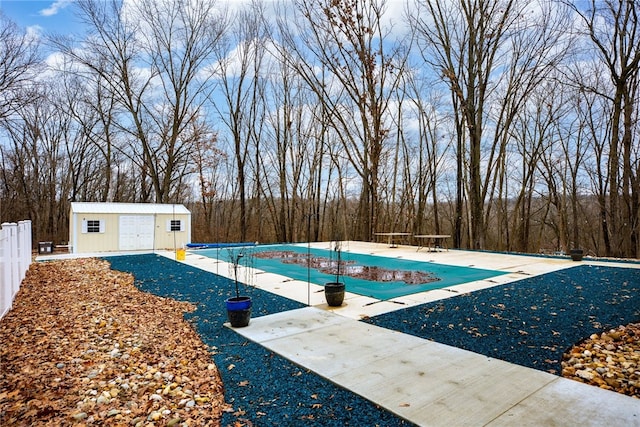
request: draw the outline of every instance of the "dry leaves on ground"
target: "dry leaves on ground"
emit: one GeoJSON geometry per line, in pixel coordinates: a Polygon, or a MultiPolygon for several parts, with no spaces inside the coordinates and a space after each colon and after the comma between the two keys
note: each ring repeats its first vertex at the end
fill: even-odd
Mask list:
{"type": "Polygon", "coordinates": [[[137,291],[130,275],[110,270],[108,262],[94,259],[34,263],[28,272],[11,310],[0,322],[0,425],[145,425],[219,425],[222,410],[226,409],[220,377],[209,352],[190,325],[183,318],[182,312],[194,310],[192,305],[137,291]]]}

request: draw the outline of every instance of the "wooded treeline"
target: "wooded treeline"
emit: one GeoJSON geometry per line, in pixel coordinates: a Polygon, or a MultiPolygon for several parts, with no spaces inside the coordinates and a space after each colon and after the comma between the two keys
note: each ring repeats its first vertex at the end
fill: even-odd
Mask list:
{"type": "Polygon", "coordinates": [[[2,221],[33,220],[35,240],[65,241],[70,201],[185,203],[193,211],[194,241],[295,241],[340,239],[373,240],[377,231],[452,234],[454,247],[528,252],[568,250],[576,246],[601,256],[639,257],[639,149],[640,3],[621,0],[437,0],[407,2],[364,0],[282,0],[278,2],[215,3],[208,0],[139,0],[135,2],[79,0],[74,4],[83,33],[35,37],[0,15],[0,174],[0,216],[2,221]]]}

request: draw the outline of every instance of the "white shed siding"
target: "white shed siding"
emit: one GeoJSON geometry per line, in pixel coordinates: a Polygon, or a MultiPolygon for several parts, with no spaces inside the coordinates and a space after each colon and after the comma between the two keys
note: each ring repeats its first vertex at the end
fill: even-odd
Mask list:
{"type": "Polygon", "coordinates": [[[71,205],[69,242],[72,252],[78,253],[134,250],[172,249],[182,247],[191,241],[191,213],[182,205],[177,204],[119,203],[97,203],[73,202],[71,205]],[[170,222],[179,223],[179,231],[176,223],[175,231],[171,231],[170,222]]]}

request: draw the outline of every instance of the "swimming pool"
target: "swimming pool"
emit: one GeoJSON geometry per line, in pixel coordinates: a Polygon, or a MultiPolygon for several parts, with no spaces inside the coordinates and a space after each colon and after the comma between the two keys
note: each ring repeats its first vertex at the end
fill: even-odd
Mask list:
{"type": "MultiPolygon", "coordinates": [[[[507,272],[470,267],[465,267],[363,254],[344,251],[341,254],[341,271],[351,267],[357,277],[342,275],[341,278],[348,292],[371,297],[382,300],[386,300],[425,291],[444,288],[468,282],[485,279],[505,274],[507,272]],[[361,274],[362,271],[369,271],[374,267],[379,274],[361,274]],[[361,277],[366,276],[377,276],[380,280],[368,280],[361,277]],[[405,274],[392,274],[388,272],[401,272],[405,274]]],[[[291,244],[282,244],[278,245],[262,245],[244,248],[244,255],[247,259],[246,264],[257,269],[320,285],[337,280],[335,274],[327,273],[326,261],[336,263],[338,254],[334,251],[291,244]],[[279,253],[284,255],[263,257],[268,253],[279,253]],[[293,257],[306,262],[291,262],[293,257]],[[309,263],[312,267],[308,268],[309,263]]],[[[230,262],[232,255],[243,249],[235,248],[233,252],[229,250],[207,249],[198,250],[198,254],[230,262]]]]}

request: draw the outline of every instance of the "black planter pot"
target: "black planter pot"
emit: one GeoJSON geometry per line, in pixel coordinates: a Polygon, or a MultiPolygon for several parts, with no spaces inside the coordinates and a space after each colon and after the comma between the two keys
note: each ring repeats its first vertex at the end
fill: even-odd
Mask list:
{"type": "Polygon", "coordinates": [[[583,250],[581,249],[572,249],[570,252],[571,259],[574,261],[582,261],[583,255],[583,250]]]}
{"type": "Polygon", "coordinates": [[[342,305],[344,299],[345,291],[345,284],[342,282],[331,282],[325,284],[324,289],[326,301],[329,306],[337,307],[342,305]]]}
{"type": "Polygon", "coordinates": [[[228,298],[225,302],[227,311],[228,319],[232,327],[244,327],[248,325],[250,320],[251,314],[252,301],[251,297],[245,296],[236,297],[228,298]]]}

